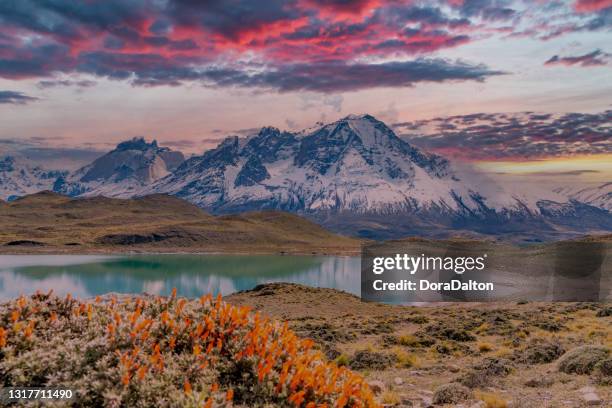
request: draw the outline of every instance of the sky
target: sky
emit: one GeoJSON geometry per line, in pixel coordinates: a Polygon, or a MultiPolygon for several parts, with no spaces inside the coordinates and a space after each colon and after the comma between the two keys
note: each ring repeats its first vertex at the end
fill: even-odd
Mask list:
{"type": "Polygon", "coordinates": [[[401,137],[423,148],[476,164],[487,171],[506,174],[560,175],[564,177],[599,181],[612,179],[612,0],[530,1],[500,0],[444,0],[434,1],[354,0],[4,0],[0,2],[0,150],[26,149],[49,162],[66,154],[79,158],[109,149],[118,142],[139,135],[193,155],[213,147],[228,134],[246,135],[268,125],[295,131],[351,114],[370,113],[394,128],[401,137]]]}

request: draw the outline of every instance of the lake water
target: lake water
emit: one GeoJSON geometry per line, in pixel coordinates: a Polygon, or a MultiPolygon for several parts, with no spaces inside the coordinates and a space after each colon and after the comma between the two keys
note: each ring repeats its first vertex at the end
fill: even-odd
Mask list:
{"type": "Polygon", "coordinates": [[[295,282],[317,287],[337,288],[358,295],[360,294],[360,257],[311,256],[237,255],[146,255],[112,256],[50,255],[0,255],[0,300],[6,300],[24,294],[31,294],[38,290],[46,292],[52,289],[59,295],[70,293],[75,297],[86,298],[110,292],[127,293],[143,293],[169,295],[175,286],[180,296],[197,297],[210,292],[226,295],[242,290],[251,289],[260,283],[279,282],[295,282]]]}

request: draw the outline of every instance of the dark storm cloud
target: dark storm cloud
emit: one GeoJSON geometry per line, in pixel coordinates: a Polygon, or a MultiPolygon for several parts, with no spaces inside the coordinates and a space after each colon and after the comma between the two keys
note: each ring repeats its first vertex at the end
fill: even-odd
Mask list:
{"type": "Polygon", "coordinates": [[[406,140],[426,149],[469,159],[507,159],[564,156],[574,154],[608,154],[612,152],[612,110],[596,114],[572,113],[557,115],[529,113],[517,114],[495,114],[483,113],[434,119],[426,121],[397,123],[393,127],[406,140]]]}
{"type": "Polygon", "coordinates": [[[29,96],[21,92],[6,90],[0,91],[0,104],[24,105],[28,103],[33,102],[38,100],[38,98],[29,96]]]}

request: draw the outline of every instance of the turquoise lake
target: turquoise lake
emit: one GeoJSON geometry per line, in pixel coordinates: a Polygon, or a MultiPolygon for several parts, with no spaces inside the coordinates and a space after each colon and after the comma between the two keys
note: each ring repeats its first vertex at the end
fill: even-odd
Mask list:
{"type": "Polygon", "coordinates": [[[51,255],[0,255],[0,300],[6,300],[24,294],[31,294],[38,290],[46,292],[52,289],[59,295],[70,293],[75,297],[86,298],[110,292],[125,293],[143,293],[169,295],[175,286],[180,296],[195,297],[211,292],[227,295],[238,291],[251,289],[260,283],[279,282],[294,282],[316,287],[336,288],[358,295],[360,294],[360,257],[318,256],[241,255],[182,255],[131,255],[127,256],[51,255]]]}

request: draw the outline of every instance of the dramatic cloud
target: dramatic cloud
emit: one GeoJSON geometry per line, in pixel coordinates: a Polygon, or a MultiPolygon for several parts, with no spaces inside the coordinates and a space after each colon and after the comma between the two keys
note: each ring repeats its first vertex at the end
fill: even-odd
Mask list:
{"type": "Polygon", "coordinates": [[[9,79],[40,78],[40,88],[59,86],[90,86],[82,81],[60,79],[70,75],[82,73],[131,83],[138,86],[177,85],[192,81],[212,86],[239,86],[265,88],[282,91],[307,90],[322,92],[343,91],[386,86],[408,86],[420,81],[450,81],[482,80],[498,71],[473,63],[452,63],[431,54],[468,44],[495,33],[505,36],[525,36],[546,39],[576,31],[607,29],[612,21],[607,1],[586,1],[558,3],[553,9],[541,3],[509,0],[441,0],[434,2],[400,2],[388,0],[271,0],[260,2],[248,0],[5,0],[0,2],[0,77],[9,79]]]}
{"type": "Polygon", "coordinates": [[[443,154],[469,160],[515,160],[587,154],[609,154],[612,150],[612,110],[597,114],[570,113],[559,115],[527,113],[517,114],[487,114],[483,113],[395,124],[394,129],[407,141],[421,147],[443,154]]]}
{"type": "Polygon", "coordinates": [[[21,92],[11,91],[4,90],[6,91],[0,91],[0,104],[5,104],[22,105],[38,100],[38,98],[25,95],[21,92]]]}
{"type": "Polygon", "coordinates": [[[419,59],[412,61],[383,63],[379,64],[347,64],[343,62],[331,62],[311,64],[301,64],[285,65],[258,73],[249,74],[242,71],[230,70],[212,70],[202,73],[202,77],[218,86],[230,86],[259,87],[275,89],[282,92],[299,91],[339,92],[385,86],[391,87],[408,86],[418,82],[441,82],[451,80],[476,80],[481,81],[489,76],[502,74],[502,72],[491,70],[484,66],[449,61],[438,59],[419,59]]]}
{"type": "Polygon", "coordinates": [[[562,57],[555,55],[545,62],[545,65],[564,65],[571,66],[578,65],[584,67],[598,66],[607,65],[610,59],[611,55],[603,52],[600,50],[596,50],[594,51],[583,55],[577,56],[570,56],[562,57]]]}
{"type": "Polygon", "coordinates": [[[576,10],[580,12],[590,12],[599,11],[608,8],[612,8],[612,0],[578,0],[575,4],[576,10]]]}
{"type": "Polygon", "coordinates": [[[508,20],[514,17],[518,14],[517,11],[510,7],[513,2],[501,0],[465,0],[461,1],[453,1],[452,3],[456,5],[464,16],[473,17],[477,16],[482,18],[485,20],[508,20]]]}

